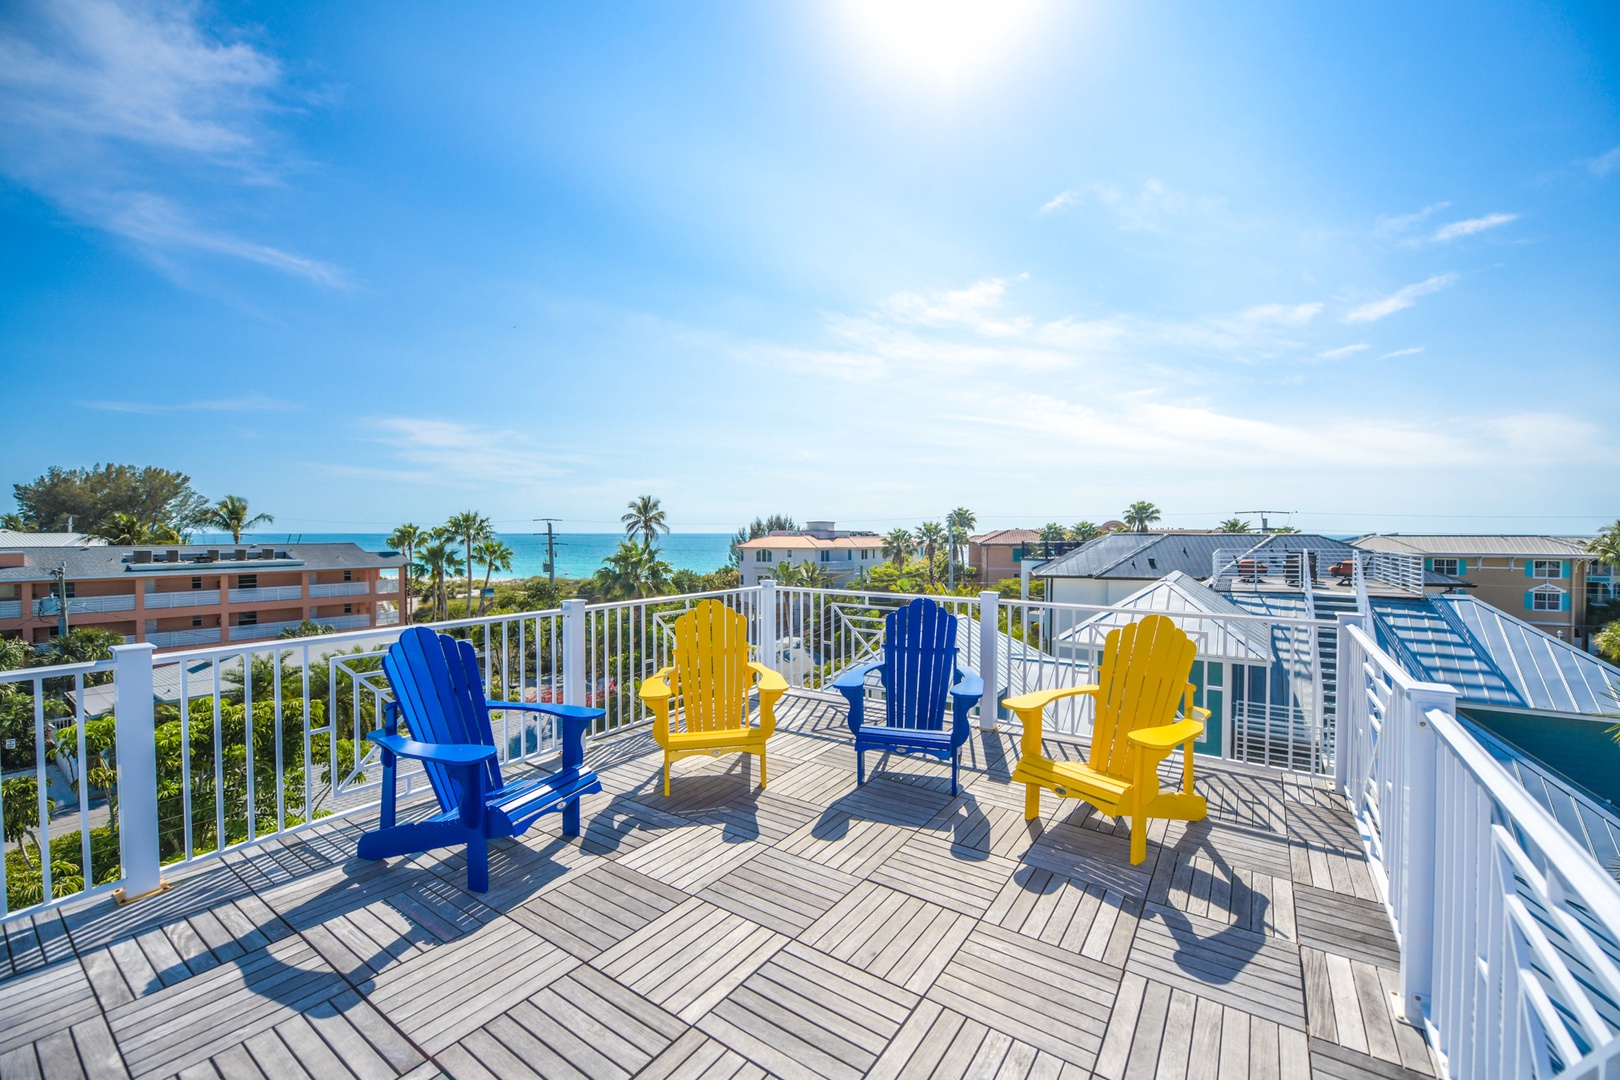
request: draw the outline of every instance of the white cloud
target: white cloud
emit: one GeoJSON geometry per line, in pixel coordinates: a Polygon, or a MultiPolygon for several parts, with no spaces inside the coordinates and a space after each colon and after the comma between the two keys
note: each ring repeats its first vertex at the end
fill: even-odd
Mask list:
{"type": "Polygon", "coordinates": [[[1493,213],[1480,217],[1458,221],[1441,227],[1432,236],[1433,242],[1442,243],[1461,237],[1475,234],[1507,224],[1518,219],[1519,215],[1508,213],[1493,213]]]}
{"type": "Polygon", "coordinates": [[[1419,211],[1402,215],[1388,216],[1380,216],[1374,224],[1374,234],[1386,237],[1402,234],[1422,223],[1432,215],[1451,206],[1450,201],[1442,201],[1428,206],[1419,211]]]}
{"type": "Polygon", "coordinates": [[[1620,167],[1620,147],[1619,145],[1587,163],[1588,169],[1595,175],[1603,178],[1620,167]]]}
{"type": "Polygon", "coordinates": [[[1316,354],[1316,358],[1322,360],[1336,360],[1345,358],[1366,350],[1371,346],[1365,343],[1358,343],[1322,351],[1316,354]]]}
{"type": "Polygon", "coordinates": [[[1442,290],[1455,282],[1459,276],[1453,272],[1431,276],[1422,282],[1409,285],[1386,297],[1363,304],[1353,309],[1343,317],[1343,321],[1349,323],[1360,323],[1377,321],[1413,306],[1423,296],[1442,290]]]}
{"type": "Polygon", "coordinates": [[[1079,200],[1081,193],[1078,189],[1069,189],[1061,192],[1039,208],[1038,213],[1047,214],[1074,204],[1079,200]]]}
{"type": "Polygon", "coordinates": [[[479,486],[517,485],[528,489],[563,475],[566,456],[554,447],[540,448],[530,434],[519,431],[469,425],[445,419],[397,416],[374,418],[361,425],[373,441],[390,449],[397,460],[415,468],[398,472],[417,477],[421,483],[462,484],[474,482],[479,486]]]}
{"type": "Polygon", "coordinates": [[[273,139],[265,123],[287,92],[277,60],[247,42],[223,40],[202,23],[202,12],[192,4],[142,5],[112,0],[61,0],[13,6],[0,21],[0,172],[45,197],[72,217],[127,239],[160,263],[184,253],[207,253],[242,260],[325,285],[342,284],[342,274],[323,262],[204,223],[203,201],[225,188],[273,184],[289,155],[273,139]]]}
{"type": "MultiPolygon", "coordinates": [[[[1002,308],[1006,293],[1007,281],[1001,278],[991,278],[976,282],[962,289],[928,293],[906,292],[891,297],[881,305],[881,310],[896,322],[936,326],[959,325],[985,336],[1013,336],[1028,330],[1032,323],[1026,316],[1009,320],[996,318],[994,314],[1002,308]]],[[[1026,273],[1013,280],[1027,280],[1026,273]]]]}
{"type": "Polygon", "coordinates": [[[1397,358],[1407,356],[1420,354],[1425,351],[1423,346],[1418,346],[1399,349],[1382,354],[1379,359],[1384,360],[1397,358]]]}

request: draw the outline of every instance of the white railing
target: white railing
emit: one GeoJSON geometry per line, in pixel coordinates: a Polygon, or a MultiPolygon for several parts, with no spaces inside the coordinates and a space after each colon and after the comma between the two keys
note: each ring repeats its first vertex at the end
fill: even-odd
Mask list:
{"type": "Polygon", "coordinates": [[[261,602],[273,602],[289,600],[299,600],[303,598],[303,587],[296,585],[288,586],[265,586],[254,588],[234,588],[229,590],[229,599],[231,603],[261,602]]]}
{"type": "Polygon", "coordinates": [[[221,641],[223,631],[218,627],[196,628],[165,632],[154,632],[146,634],[146,641],[159,648],[166,648],[212,644],[221,641]]]}
{"type": "Polygon", "coordinates": [[[399,582],[397,577],[379,577],[375,583],[375,592],[379,594],[397,594],[399,591],[399,582]]]}
{"type": "Polygon", "coordinates": [[[364,581],[317,584],[309,586],[309,597],[323,597],[362,595],[368,593],[368,584],[364,581]]]}
{"type": "Polygon", "coordinates": [[[1612,1077],[1620,1049],[1620,886],[1457,722],[1452,687],[1415,681],[1349,615],[1340,619],[1338,779],[1350,802],[1401,948],[1401,990],[1408,1019],[1424,1027],[1452,1077],[1612,1077]]]}
{"type": "Polygon", "coordinates": [[[398,609],[389,607],[384,607],[378,609],[376,621],[376,626],[388,626],[397,625],[400,621],[400,613],[398,609]]]}
{"type": "MultiPolygon", "coordinates": [[[[136,597],[132,594],[79,597],[70,597],[68,601],[68,615],[134,610],[136,597]]],[[[34,612],[35,616],[53,616],[59,614],[60,602],[58,598],[50,597],[34,601],[34,612]]]]}
{"type": "Polygon", "coordinates": [[[144,598],[144,607],[148,609],[167,609],[200,606],[217,606],[220,601],[220,591],[216,590],[184,590],[169,592],[147,592],[144,598]]]}
{"type": "Polygon", "coordinates": [[[1419,596],[1424,595],[1424,563],[1421,557],[1409,554],[1378,551],[1365,552],[1364,573],[1367,581],[1379,583],[1419,596]]]}
{"type": "Polygon", "coordinates": [[[318,617],[311,620],[323,626],[328,626],[338,631],[352,630],[371,625],[370,616],[365,614],[352,614],[328,617],[318,617]]]}
{"type": "Polygon", "coordinates": [[[0,602],[0,619],[13,619],[21,617],[22,609],[22,604],[20,600],[5,600],[0,602]]]}
{"type": "MultiPolygon", "coordinates": [[[[277,637],[285,630],[299,627],[304,620],[285,620],[279,621],[231,625],[229,629],[229,640],[234,641],[250,641],[277,637]]],[[[312,620],[319,623],[325,620],[312,620]]]]}

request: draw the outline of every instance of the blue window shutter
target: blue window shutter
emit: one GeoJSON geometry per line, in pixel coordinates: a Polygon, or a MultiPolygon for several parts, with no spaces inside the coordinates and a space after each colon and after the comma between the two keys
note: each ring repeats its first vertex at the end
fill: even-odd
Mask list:
{"type": "Polygon", "coordinates": [[[1431,558],[1424,558],[1424,569],[1426,572],[1430,572],[1434,570],[1433,564],[1434,560],[1431,558]]]}
{"type": "Polygon", "coordinates": [[[1528,578],[1533,577],[1533,568],[1534,564],[1533,560],[1527,559],[1525,561],[1525,576],[1528,578]]]}
{"type": "Polygon", "coordinates": [[[1467,570],[1467,562],[1465,558],[1458,559],[1458,576],[1461,576],[1465,574],[1467,570]]]}
{"type": "Polygon", "coordinates": [[[1560,561],[1560,578],[1567,578],[1571,576],[1570,561],[1560,561]]]}
{"type": "Polygon", "coordinates": [[[1533,591],[1527,591],[1524,595],[1524,606],[1526,610],[1534,610],[1534,595],[1533,591]]]}
{"type": "Polygon", "coordinates": [[[1568,592],[1561,597],[1561,610],[1568,612],[1570,610],[1571,596],[1568,592]]]}

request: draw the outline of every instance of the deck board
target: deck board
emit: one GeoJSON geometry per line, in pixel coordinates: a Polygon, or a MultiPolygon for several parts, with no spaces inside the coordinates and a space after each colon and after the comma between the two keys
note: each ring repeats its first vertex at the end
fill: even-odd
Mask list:
{"type": "MultiPolygon", "coordinates": [[[[412,1077],[560,1077],[746,1080],[792,1076],[1024,1080],[1096,1076],[1104,1080],[1433,1076],[1428,1046],[1397,1010],[1398,952],[1350,816],[1324,780],[1201,760],[1198,781],[1211,806],[1205,822],[1151,822],[1145,863],[1129,864],[1129,825],[1048,793],[1035,820],[1024,820],[1024,787],[1007,782],[1018,750],[1009,732],[976,732],[965,749],[960,793],[951,796],[947,767],[926,759],[868,754],[868,783],[858,786],[840,700],[796,691],[779,703],[769,789],[759,789],[751,758],[695,758],[676,765],[672,798],[662,796],[661,757],[646,730],[591,746],[605,789],[582,800],[583,836],[565,839],[553,815],[519,839],[491,844],[491,891],[468,893],[464,853],[454,849],[374,863],[354,857],[355,840],[374,819],[339,820],[172,870],[170,891],[124,909],[100,898],[5,924],[0,968],[0,1073],[7,1077],[412,1077]]],[[[1083,757],[1083,744],[1052,741],[1052,752],[1083,757]]]]}

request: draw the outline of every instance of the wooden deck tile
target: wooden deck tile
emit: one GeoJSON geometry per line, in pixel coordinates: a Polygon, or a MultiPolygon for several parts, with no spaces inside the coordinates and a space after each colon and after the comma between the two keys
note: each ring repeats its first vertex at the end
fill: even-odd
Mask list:
{"type": "Polygon", "coordinates": [[[763,1080],[767,1075],[765,1070],[694,1027],[674,1042],[638,1075],[637,1080],[763,1080]]]}
{"type": "Polygon", "coordinates": [[[801,857],[828,868],[856,877],[864,877],[893,854],[910,838],[912,830],[902,826],[861,817],[846,810],[829,809],[818,818],[802,827],[779,844],[779,850],[801,857]]]}
{"type": "Polygon", "coordinates": [[[769,790],[775,794],[805,802],[821,807],[827,807],[841,797],[855,791],[856,778],[852,769],[831,766],[812,760],[797,768],[779,781],[773,782],[769,790]]]}
{"type": "Polygon", "coordinates": [[[701,897],[719,907],[733,912],[787,936],[795,936],[812,924],[857,884],[859,879],[776,849],[767,849],[702,890],[701,897]]]}
{"type": "Polygon", "coordinates": [[[574,876],[508,913],[511,918],[580,959],[590,959],[668,911],[686,898],[680,890],[627,868],[620,863],[603,861],[591,870],[574,876]]]}
{"type": "Polygon", "coordinates": [[[1130,952],[1127,970],[1293,1028],[1305,1028],[1305,1010],[1299,955],[1290,942],[1151,903],[1145,907],[1130,952]]]}
{"type": "Polygon", "coordinates": [[[965,792],[963,797],[953,800],[925,826],[926,832],[948,837],[954,845],[1017,860],[1044,833],[1044,822],[1039,819],[1033,822],[1025,821],[1021,807],[1016,809],[977,801],[977,784],[973,790],[965,792]]]}
{"type": "Polygon", "coordinates": [[[302,938],[293,937],[109,1011],[108,1023],[133,1077],[168,1075],[202,1062],[221,1051],[346,991],[349,987],[302,938]],[[230,1025],[198,1023],[199,1009],[211,1016],[230,1017],[230,1025]]]}
{"type": "Polygon", "coordinates": [[[760,790],[735,773],[713,772],[688,777],[673,789],[672,797],[660,805],[669,812],[690,821],[719,827],[728,842],[759,840],[767,844],[777,842],[820,813],[821,806],[784,795],[773,789],[760,790]]]}
{"type": "Polygon", "coordinates": [[[1127,832],[1111,834],[1062,821],[1048,824],[1040,838],[1023,853],[1022,862],[1043,868],[1131,897],[1146,897],[1157,856],[1157,846],[1149,842],[1147,859],[1140,866],[1132,866],[1129,860],[1130,840],[1127,832]]]}
{"type": "Polygon", "coordinates": [[[50,910],[31,916],[18,918],[0,925],[0,982],[12,977],[73,957],[73,949],[66,926],[59,910],[50,910]]]}
{"type": "Polygon", "coordinates": [[[939,1004],[980,1021],[991,1028],[1088,1070],[1095,1062],[1121,978],[1121,971],[1095,961],[1074,962],[1070,956],[1039,942],[983,922],[974,929],[926,995],[939,1004]]]}
{"type": "Polygon", "coordinates": [[[533,932],[508,919],[502,919],[424,955],[391,968],[372,982],[360,987],[374,1006],[427,1052],[434,1055],[478,1028],[487,1020],[567,974],[579,961],[533,932]]]}
{"type": "Polygon", "coordinates": [[[0,1053],[28,1044],[99,1014],[99,1006],[84,969],[78,960],[70,959],[14,977],[0,984],[0,1017],[5,1019],[0,1027],[0,1053]]]}
{"type": "Polygon", "coordinates": [[[1004,886],[984,916],[986,921],[1088,959],[1097,960],[1122,969],[1128,956],[1143,901],[1036,867],[1021,867],[1004,886]]]}
{"type": "Polygon", "coordinates": [[[621,865],[689,893],[696,893],[766,849],[765,844],[744,840],[730,840],[722,829],[711,826],[701,825],[673,831],[654,840],[619,860],[621,865]]]}
{"type": "Polygon", "coordinates": [[[40,1078],[44,1080],[127,1080],[129,1074],[105,1020],[99,1013],[66,1028],[58,1030],[34,1042],[16,1045],[0,1053],[0,1078],[40,1078]]]}
{"type": "MultiPolygon", "coordinates": [[[[582,837],[565,841],[594,856],[623,857],[670,830],[688,827],[689,821],[623,795],[601,792],[584,797],[581,801],[582,837]]],[[[560,837],[561,815],[547,815],[522,837],[523,843],[545,845],[560,837]]],[[[662,797],[647,793],[646,798],[652,802],[662,797]]]]}
{"type": "Polygon", "coordinates": [[[871,1067],[916,1004],[918,996],[799,943],[789,943],[696,1022],[699,1028],[779,1076],[814,1076],[834,1080],[857,1080],[871,1067]]]}
{"type": "Polygon", "coordinates": [[[770,958],[787,940],[784,936],[693,897],[592,960],[592,965],[632,990],[692,1024],[770,958]]]}
{"type": "Polygon", "coordinates": [[[1388,915],[1382,904],[1301,884],[1295,891],[1295,907],[1301,943],[1377,966],[1399,967],[1399,948],[1394,938],[1388,915]]]}
{"type": "Polygon", "coordinates": [[[982,1078],[1008,1080],[1083,1080],[1091,1074],[1075,1065],[931,1001],[923,1001],[868,1074],[869,1080],[964,1080],[982,1078]]]}
{"type": "Polygon", "coordinates": [[[921,833],[913,836],[889,858],[870,872],[870,880],[974,917],[982,915],[1018,867],[1016,862],[978,849],[956,845],[947,837],[921,833]]]}
{"type": "Polygon", "coordinates": [[[973,918],[872,882],[862,882],[799,937],[801,942],[917,994],[927,991],[973,929],[973,918]]]}
{"type": "Polygon", "coordinates": [[[1434,1074],[1427,1070],[1419,1071],[1392,1064],[1323,1040],[1312,1037],[1309,1042],[1311,1075],[1319,1080],[1428,1080],[1434,1074]]]}

